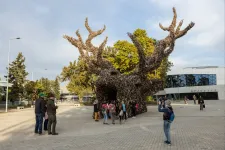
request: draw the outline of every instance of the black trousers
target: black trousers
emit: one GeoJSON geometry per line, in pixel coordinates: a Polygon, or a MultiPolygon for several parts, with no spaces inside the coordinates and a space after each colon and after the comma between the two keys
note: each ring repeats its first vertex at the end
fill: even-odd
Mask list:
{"type": "Polygon", "coordinates": [[[56,119],[56,115],[51,115],[53,114],[49,115],[48,116],[48,131],[49,135],[51,132],[52,134],[57,133],[55,131],[57,120],[56,119]]]}
{"type": "Polygon", "coordinates": [[[47,125],[48,127],[48,119],[45,119],[44,122],[44,130],[47,131],[48,130],[47,125]]]}
{"type": "Polygon", "coordinates": [[[132,108],[133,115],[135,118],[136,114],[136,108],[132,108]]]}

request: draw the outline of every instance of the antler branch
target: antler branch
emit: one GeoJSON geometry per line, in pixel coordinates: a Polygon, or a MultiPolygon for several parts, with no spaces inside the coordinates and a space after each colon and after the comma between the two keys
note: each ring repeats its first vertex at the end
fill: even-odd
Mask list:
{"type": "Polygon", "coordinates": [[[137,47],[140,61],[139,68],[143,73],[151,72],[152,71],[156,69],[160,66],[163,59],[163,58],[167,57],[171,54],[174,49],[175,45],[175,40],[185,35],[194,25],[194,23],[192,22],[183,30],[180,31],[180,29],[183,23],[183,20],[180,21],[178,26],[176,29],[176,23],[177,15],[176,10],[177,9],[173,8],[173,18],[171,23],[169,27],[165,27],[160,23],[159,22],[159,26],[162,30],[170,32],[169,33],[169,34],[166,38],[156,42],[155,48],[151,56],[145,58],[144,55],[143,50],[141,46],[134,36],[132,34],[128,34],[128,35],[131,39],[136,47],[137,47]]]}
{"type": "MultiPolygon", "coordinates": [[[[85,22],[85,26],[89,33],[88,39],[87,39],[85,44],[90,48],[90,50],[89,48],[90,52],[92,52],[94,56],[96,56],[98,51],[98,47],[96,47],[91,43],[92,39],[101,34],[105,31],[106,27],[105,24],[103,28],[103,29],[96,31],[92,31],[92,30],[89,25],[88,22],[88,18],[86,18],[85,22]]],[[[106,44],[107,40],[107,37],[104,42],[102,42],[106,44]]]]}
{"type": "Polygon", "coordinates": [[[107,42],[108,37],[106,37],[99,47],[94,46],[92,43],[91,43],[94,38],[101,34],[105,31],[106,27],[104,24],[104,27],[102,29],[95,31],[93,31],[90,27],[88,23],[88,18],[86,18],[85,22],[85,26],[89,33],[87,40],[84,43],[78,29],[76,32],[76,36],[77,34],[78,39],[65,35],[63,37],[68,40],[71,44],[78,48],[79,51],[83,59],[84,58],[88,64],[88,67],[90,71],[96,74],[98,74],[102,71],[98,68],[113,68],[112,64],[105,60],[103,60],[102,55],[104,48],[107,42]],[[92,55],[90,57],[89,55],[89,51],[92,55]],[[85,51],[86,53],[83,52],[85,51]]]}
{"type": "Polygon", "coordinates": [[[138,72],[143,72],[145,70],[145,66],[146,62],[145,61],[145,55],[143,49],[141,45],[133,34],[129,33],[127,33],[130,38],[134,44],[138,51],[139,61],[139,65],[138,72]]]}

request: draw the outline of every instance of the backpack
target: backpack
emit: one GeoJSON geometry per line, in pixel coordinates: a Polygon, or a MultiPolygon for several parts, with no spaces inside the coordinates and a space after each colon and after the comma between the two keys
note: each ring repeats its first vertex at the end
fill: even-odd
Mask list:
{"type": "Polygon", "coordinates": [[[169,115],[169,119],[167,120],[171,123],[174,121],[175,117],[175,116],[174,112],[169,109],[169,113],[168,111],[169,115]]]}

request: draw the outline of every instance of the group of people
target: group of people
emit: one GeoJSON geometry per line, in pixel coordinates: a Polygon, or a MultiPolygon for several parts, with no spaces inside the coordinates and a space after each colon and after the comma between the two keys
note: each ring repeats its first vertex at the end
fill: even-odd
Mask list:
{"type": "MultiPolygon", "coordinates": [[[[194,104],[198,104],[195,102],[198,101],[198,103],[200,106],[200,111],[204,110],[202,109],[205,108],[204,100],[202,96],[200,95],[198,99],[195,94],[194,96],[193,94],[193,98],[194,104]]],[[[189,100],[186,95],[184,98],[184,103],[187,104],[188,104],[187,101],[189,100]]]]}
{"type": "Polygon", "coordinates": [[[35,131],[33,131],[37,134],[41,135],[43,134],[42,129],[43,126],[45,131],[48,131],[48,135],[58,135],[58,133],[56,133],[56,129],[55,131],[57,121],[56,118],[56,109],[59,107],[55,105],[55,97],[53,93],[48,93],[47,96],[43,93],[41,93],[40,92],[39,97],[35,102],[35,119],[36,117],[35,131]],[[44,120],[44,124],[43,125],[43,120],[44,120]]]}
{"type": "MultiPolygon", "coordinates": [[[[195,94],[194,96],[193,94],[193,98],[194,104],[198,104],[196,103],[197,101],[200,106],[200,111],[203,111],[203,108],[205,108],[205,105],[203,97],[200,95],[198,99],[195,94]]],[[[167,96],[163,96],[165,97],[161,97],[160,96],[159,101],[163,102],[164,100],[164,103],[167,99],[168,101],[167,96]]],[[[184,104],[188,104],[189,98],[188,100],[188,96],[184,96],[184,104]]]]}
{"type": "Polygon", "coordinates": [[[113,124],[115,125],[115,122],[116,118],[119,118],[120,124],[122,124],[122,120],[126,121],[128,117],[128,115],[127,110],[129,106],[131,111],[131,116],[129,117],[135,118],[138,111],[139,105],[135,101],[131,101],[128,107],[123,101],[120,103],[116,102],[115,100],[110,102],[111,103],[104,102],[100,104],[98,101],[99,100],[95,100],[93,104],[94,106],[94,114],[93,114],[95,121],[99,121],[100,118],[103,118],[103,124],[109,125],[108,120],[109,119],[111,119],[113,124]]]}

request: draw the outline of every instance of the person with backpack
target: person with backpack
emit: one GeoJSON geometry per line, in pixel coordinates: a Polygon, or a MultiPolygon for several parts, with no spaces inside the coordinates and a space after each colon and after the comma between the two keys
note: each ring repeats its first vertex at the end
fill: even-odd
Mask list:
{"type": "Polygon", "coordinates": [[[172,101],[168,100],[165,102],[160,102],[159,100],[158,110],[159,112],[163,112],[164,114],[163,113],[164,127],[164,131],[166,139],[166,141],[164,141],[166,144],[171,145],[171,141],[170,130],[171,123],[172,123],[175,117],[172,106],[171,107],[171,102],[172,101]],[[162,105],[165,105],[165,107],[164,109],[162,105]]]}

